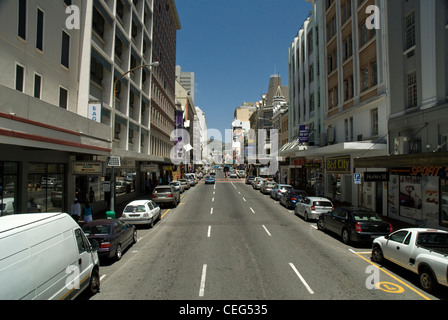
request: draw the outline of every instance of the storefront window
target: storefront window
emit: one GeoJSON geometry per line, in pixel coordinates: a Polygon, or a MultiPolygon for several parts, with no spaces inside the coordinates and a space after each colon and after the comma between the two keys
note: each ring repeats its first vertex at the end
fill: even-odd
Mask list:
{"type": "Polygon", "coordinates": [[[62,212],[66,201],[65,196],[65,164],[59,164],[35,163],[30,163],[28,179],[28,201],[26,210],[28,213],[45,212],[62,212]]]}
{"type": "Polygon", "coordinates": [[[446,177],[445,179],[441,179],[441,225],[447,227],[448,227],[448,180],[446,177]]]}
{"type": "Polygon", "coordinates": [[[18,163],[14,162],[0,162],[0,216],[15,214],[17,211],[17,192],[18,170],[18,163]]]}

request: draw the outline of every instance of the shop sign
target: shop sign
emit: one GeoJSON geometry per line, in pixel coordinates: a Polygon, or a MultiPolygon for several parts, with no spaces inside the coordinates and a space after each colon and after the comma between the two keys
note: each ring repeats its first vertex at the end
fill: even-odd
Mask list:
{"type": "Polygon", "coordinates": [[[396,168],[392,168],[389,172],[401,175],[420,176],[433,176],[446,177],[448,172],[448,166],[413,166],[415,167],[396,168]]]}
{"type": "Polygon", "coordinates": [[[309,126],[307,125],[300,125],[299,128],[299,143],[308,143],[309,141],[309,126]]]}
{"type": "Polygon", "coordinates": [[[88,118],[96,122],[101,123],[101,116],[102,106],[101,102],[89,102],[88,107],[88,118]]]}
{"type": "Polygon", "coordinates": [[[321,167],[321,163],[319,162],[306,162],[305,165],[306,168],[319,168],[321,167]]]}
{"type": "Polygon", "coordinates": [[[348,155],[349,156],[330,157],[326,158],[326,171],[330,173],[350,174],[350,156],[348,155]]]}
{"type": "Polygon", "coordinates": [[[367,182],[376,182],[389,181],[389,173],[387,172],[364,172],[364,181],[367,182]]]}
{"type": "Polygon", "coordinates": [[[78,175],[102,175],[103,171],[103,164],[102,162],[82,161],[76,161],[74,162],[73,163],[73,174],[78,175]]]}
{"type": "Polygon", "coordinates": [[[157,164],[152,164],[146,165],[148,164],[142,164],[140,170],[142,172],[149,172],[147,173],[157,172],[158,166],[157,164]]]}

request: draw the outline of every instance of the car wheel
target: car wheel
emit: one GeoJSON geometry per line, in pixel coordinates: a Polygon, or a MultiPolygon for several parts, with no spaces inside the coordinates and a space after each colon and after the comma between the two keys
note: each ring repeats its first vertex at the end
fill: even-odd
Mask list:
{"type": "Polygon", "coordinates": [[[344,244],[349,244],[350,242],[350,234],[349,232],[345,227],[342,231],[342,240],[344,244]]]}
{"type": "Polygon", "coordinates": [[[94,295],[99,292],[100,288],[100,280],[99,271],[96,267],[92,272],[90,279],[89,286],[89,291],[90,295],[94,295]]]}
{"type": "Polygon", "coordinates": [[[325,224],[323,220],[324,219],[319,219],[317,223],[317,226],[319,230],[324,231],[325,229],[325,224]]]}
{"type": "Polygon", "coordinates": [[[379,264],[382,264],[384,262],[384,258],[383,253],[380,247],[376,246],[372,249],[372,255],[371,257],[373,261],[379,264]]]}
{"type": "Polygon", "coordinates": [[[437,282],[430,268],[426,267],[424,267],[420,270],[419,274],[419,278],[420,284],[423,290],[430,293],[434,292],[437,287],[437,282]]]}
{"type": "Polygon", "coordinates": [[[116,260],[120,260],[122,257],[122,249],[120,243],[117,247],[115,255],[116,260]]]}
{"type": "Polygon", "coordinates": [[[304,215],[304,219],[307,223],[309,220],[308,213],[309,212],[305,211],[304,215]]]}
{"type": "Polygon", "coordinates": [[[154,216],[153,218],[152,216],[151,221],[149,224],[149,228],[153,228],[154,226],[154,216]]]}

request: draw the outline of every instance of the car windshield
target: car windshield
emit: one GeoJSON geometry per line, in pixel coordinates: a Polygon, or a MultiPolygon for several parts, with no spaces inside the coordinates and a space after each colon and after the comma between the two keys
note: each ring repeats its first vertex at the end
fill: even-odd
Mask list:
{"type": "Polygon", "coordinates": [[[327,201],[314,201],[313,204],[314,206],[325,207],[332,207],[332,203],[327,201]]]}
{"type": "Polygon", "coordinates": [[[379,215],[373,212],[366,212],[360,211],[358,212],[354,212],[353,215],[354,220],[359,221],[382,221],[382,220],[379,215]]]}
{"type": "Polygon", "coordinates": [[[86,235],[94,234],[97,235],[106,235],[110,234],[111,225],[87,225],[83,227],[83,230],[86,235]]]}
{"type": "Polygon", "coordinates": [[[129,212],[145,212],[145,206],[143,205],[129,205],[125,207],[124,212],[128,213],[129,212]]]}
{"type": "Polygon", "coordinates": [[[154,193],[170,193],[171,191],[171,189],[169,188],[165,188],[161,187],[163,188],[156,188],[154,191],[154,193]]]}

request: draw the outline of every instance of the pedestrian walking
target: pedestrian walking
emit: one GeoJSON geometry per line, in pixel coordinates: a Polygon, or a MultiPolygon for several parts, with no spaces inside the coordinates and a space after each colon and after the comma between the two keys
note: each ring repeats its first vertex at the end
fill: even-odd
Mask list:
{"type": "Polygon", "coordinates": [[[94,192],[92,187],[90,187],[89,196],[89,200],[91,203],[95,202],[95,192],[94,192]]]}
{"type": "Polygon", "coordinates": [[[79,219],[81,214],[81,207],[80,203],[79,203],[77,198],[74,198],[73,202],[71,205],[71,209],[70,213],[72,218],[73,218],[77,223],[79,219]]]}
{"type": "Polygon", "coordinates": [[[89,201],[86,201],[84,206],[84,210],[83,221],[87,223],[92,221],[93,219],[93,214],[92,210],[93,208],[89,201]]]}

